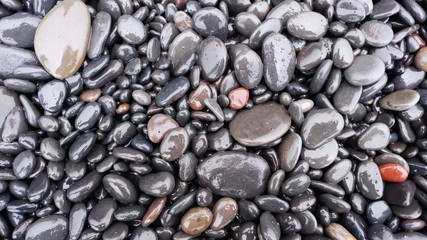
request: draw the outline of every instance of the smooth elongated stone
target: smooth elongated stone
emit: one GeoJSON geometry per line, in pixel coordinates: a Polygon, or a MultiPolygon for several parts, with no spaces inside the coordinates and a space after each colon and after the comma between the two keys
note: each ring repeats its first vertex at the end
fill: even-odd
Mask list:
{"type": "Polygon", "coordinates": [[[2,18],[0,21],[0,40],[4,43],[10,46],[22,48],[28,48],[33,47],[34,41],[34,36],[41,19],[31,14],[22,12],[18,12],[10,16],[2,18]]]}
{"type": "Polygon", "coordinates": [[[28,229],[26,233],[25,240],[40,240],[38,239],[52,240],[65,239],[68,234],[68,219],[64,216],[54,214],[56,215],[51,215],[40,219],[33,223],[28,229]]]}
{"type": "Polygon", "coordinates": [[[14,70],[23,65],[40,65],[35,54],[33,51],[20,48],[10,47],[4,44],[0,44],[0,77],[13,77],[14,70]]]}
{"type": "Polygon", "coordinates": [[[40,23],[37,29],[34,40],[34,48],[38,59],[45,69],[53,76],[58,79],[64,79],[76,73],[80,67],[86,55],[89,41],[91,27],[90,23],[91,21],[89,12],[86,4],[78,0],[66,0],[55,6],[44,18],[40,23]]]}
{"type": "Polygon", "coordinates": [[[366,161],[359,164],[356,173],[356,179],[357,185],[360,191],[363,195],[365,197],[372,200],[376,200],[382,197],[384,192],[384,184],[379,170],[377,165],[372,161],[366,161]]]}

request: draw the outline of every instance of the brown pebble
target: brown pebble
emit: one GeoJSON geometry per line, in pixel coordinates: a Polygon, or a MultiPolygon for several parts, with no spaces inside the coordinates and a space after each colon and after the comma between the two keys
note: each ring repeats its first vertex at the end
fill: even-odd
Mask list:
{"type": "Polygon", "coordinates": [[[85,102],[93,102],[98,100],[98,99],[101,95],[101,89],[89,89],[85,91],[79,96],[80,100],[81,100],[85,102]]]}
{"type": "Polygon", "coordinates": [[[213,220],[210,226],[211,230],[217,231],[222,229],[230,223],[236,216],[238,211],[238,207],[237,202],[233,199],[228,197],[224,197],[224,198],[219,199],[215,204],[212,210],[213,214],[213,220]]]}
{"type": "Polygon", "coordinates": [[[326,235],[330,237],[333,240],[356,240],[356,238],[345,228],[341,225],[337,223],[332,223],[327,227],[325,229],[326,235]]]}
{"type": "Polygon", "coordinates": [[[141,222],[142,226],[145,227],[149,226],[152,223],[156,220],[162,211],[166,203],[167,199],[166,195],[165,197],[160,197],[155,199],[151,204],[144,216],[141,222]]]}
{"type": "Polygon", "coordinates": [[[427,71],[427,47],[424,47],[419,50],[418,51],[415,58],[415,65],[419,70],[423,71],[427,71]]]}
{"type": "Polygon", "coordinates": [[[212,92],[210,87],[206,83],[202,82],[200,82],[199,86],[194,90],[190,93],[188,100],[189,106],[194,110],[199,111],[197,110],[201,110],[205,107],[204,103],[204,99],[207,98],[211,98],[212,96],[212,92]]]}
{"type": "Polygon", "coordinates": [[[164,114],[155,114],[155,115],[151,117],[147,125],[147,130],[149,139],[154,143],[160,143],[163,138],[168,131],[174,128],[179,127],[178,123],[175,120],[168,116],[164,114]]]}
{"type": "Polygon", "coordinates": [[[118,114],[123,114],[129,111],[130,107],[130,104],[124,103],[126,104],[122,104],[117,107],[116,112],[118,114]]]}
{"type": "Polygon", "coordinates": [[[208,228],[212,221],[213,217],[213,215],[209,208],[205,207],[193,207],[185,213],[181,220],[181,224],[182,230],[186,233],[191,235],[195,235],[200,234],[208,228]]]}

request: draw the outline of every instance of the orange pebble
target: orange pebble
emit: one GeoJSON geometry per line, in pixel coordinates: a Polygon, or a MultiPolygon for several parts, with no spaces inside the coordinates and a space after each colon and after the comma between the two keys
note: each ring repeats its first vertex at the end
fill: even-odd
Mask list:
{"type": "Polygon", "coordinates": [[[229,100],[230,102],[229,104],[230,108],[237,110],[241,109],[242,108],[247,104],[249,97],[249,90],[243,87],[241,87],[231,91],[228,95],[229,100]]]}
{"type": "Polygon", "coordinates": [[[130,104],[125,103],[120,105],[119,105],[116,110],[116,113],[119,114],[124,114],[129,111],[130,107],[130,104]]]}
{"type": "Polygon", "coordinates": [[[384,164],[379,166],[379,169],[383,180],[389,182],[402,182],[406,180],[408,176],[408,172],[406,171],[404,167],[398,164],[388,163],[390,164],[384,164]]]}

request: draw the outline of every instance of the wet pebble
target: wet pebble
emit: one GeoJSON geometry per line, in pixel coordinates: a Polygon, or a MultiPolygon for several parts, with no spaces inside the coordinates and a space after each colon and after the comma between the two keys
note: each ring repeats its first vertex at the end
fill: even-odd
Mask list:
{"type": "Polygon", "coordinates": [[[328,27],[328,22],[326,18],[322,15],[318,13],[309,11],[303,11],[305,12],[300,12],[293,15],[288,19],[287,24],[287,29],[289,33],[298,38],[311,41],[318,40],[326,34],[328,27]]]}

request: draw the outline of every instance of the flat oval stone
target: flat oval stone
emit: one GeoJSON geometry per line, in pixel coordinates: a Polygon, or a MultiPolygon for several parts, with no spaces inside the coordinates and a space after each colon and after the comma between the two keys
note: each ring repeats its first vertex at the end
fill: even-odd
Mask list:
{"type": "Polygon", "coordinates": [[[128,121],[125,121],[116,126],[114,130],[113,131],[113,139],[116,143],[120,145],[124,145],[130,141],[137,133],[137,130],[134,124],[128,121]]]}
{"type": "Polygon", "coordinates": [[[305,45],[297,55],[297,66],[296,64],[297,69],[298,69],[303,72],[307,72],[312,70],[321,64],[323,60],[327,57],[328,53],[328,51],[326,47],[322,43],[318,42],[315,42],[305,45]]]}
{"type": "Polygon", "coordinates": [[[249,47],[253,49],[257,49],[261,47],[264,40],[269,34],[276,32],[276,33],[281,31],[283,27],[282,22],[278,19],[277,19],[271,18],[273,19],[268,19],[263,22],[254,30],[249,38],[249,47]]]}
{"type": "Polygon", "coordinates": [[[268,180],[270,176],[270,170],[267,162],[263,158],[256,154],[233,151],[222,152],[216,153],[211,156],[198,165],[196,172],[201,185],[209,188],[216,194],[223,196],[243,199],[252,198],[264,192],[266,188],[268,180]]]}
{"type": "Polygon", "coordinates": [[[143,42],[147,39],[148,35],[147,29],[145,28],[143,23],[138,19],[137,18],[127,14],[120,16],[120,17],[117,22],[117,33],[127,42],[131,44],[137,45],[142,43],[143,42]]]}
{"type": "Polygon", "coordinates": [[[399,155],[394,153],[385,153],[375,157],[374,162],[379,166],[384,164],[388,164],[392,163],[393,164],[398,164],[403,167],[408,173],[410,170],[409,165],[405,159],[399,155]]]}
{"type": "Polygon", "coordinates": [[[115,211],[117,208],[117,204],[115,200],[111,198],[104,198],[93,207],[88,216],[87,220],[91,228],[96,231],[105,231],[111,224],[113,220],[113,215],[115,211]]]}
{"type": "Polygon", "coordinates": [[[282,193],[290,197],[297,196],[302,193],[306,191],[309,186],[310,186],[311,180],[306,174],[300,173],[290,177],[284,181],[281,187],[282,193]]]}
{"type": "Polygon", "coordinates": [[[166,83],[159,92],[156,97],[155,100],[156,105],[160,107],[163,107],[176,101],[179,99],[189,90],[190,86],[190,81],[185,77],[179,77],[175,79],[166,83]]]}
{"type": "Polygon", "coordinates": [[[243,35],[247,37],[250,37],[251,35],[255,30],[261,23],[260,19],[255,15],[251,13],[245,12],[243,12],[238,14],[235,18],[234,22],[234,26],[237,31],[243,35]]]}
{"type": "Polygon", "coordinates": [[[398,111],[405,111],[409,109],[413,106],[418,102],[420,98],[420,94],[416,91],[408,89],[404,89],[406,90],[402,90],[396,91],[385,96],[381,98],[379,102],[381,107],[387,110],[398,111]]]}
{"type": "Polygon", "coordinates": [[[184,128],[175,128],[170,130],[165,134],[165,135],[161,143],[159,151],[163,159],[167,161],[172,161],[177,159],[183,155],[187,149],[190,143],[190,138],[187,132],[184,128]]]}
{"type": "Polygon", "coordinates": [[[385,187],[384,193],[383,200],[390,204],[401,206],[409,206],[412,202],[417,188],[414,182],[408,179],[404,181],[399,183],[386,182],[385,187]]]}
{"type": "Polygon", "coordinates": [[[280,168],[287,172],[293,170],[300,156],[301,151],[302,147],[302,141],[300,136],[296,133],[288,133],[283,139],[279,146],[278,151],[278,155],[280,159],[280,168]]]}
{"type": "Polygon", "coordinates": [[[346,68],[350,66],[353,62],[354,59],[353,50],[348,40],[344,38],[338,38],[335,42],[332,51],[332,58],[334,65],[338,68],[346,68]]]}
{"type": "Polygon", "coordinates": [[[47,239],[45,240],[64,239],[68,236],[68,219],[62,215],[58,215],[54,214],[43,218],[41,218],[34,222],[28,229],[25,235],[25,239],[28,240],[47,239]]]}
{"type": "Polygon", "coordinates": [[[327,142],[331,139],[340,134],[340,133],[344,127],[344,120],[342,116],[336,111],[332,109],[317,109],[309,112],[305,120],[301,129],[301,135],[303,142],[304,146],[310,149],[314,149],[321,146],[327,142]]]}
{"type": "Polygon", "coordinates": [[[228,31],[228,20],[226,16],[222,11],[217,8],[213,7],[206,7],[197,11],[192,17],[193,24],[193,28],[202,36],[206,38],[206,37],[213,36],[218,38],[224,41],[227,39],[228,31]]]}
{"type": "Polygon", "coordinates": [[[326,33],[328,28],[328,20],[322,15],[316,12],[304,11],[305,12],[300,12],[293,15],[288,19],[287,24],[287,29],[289,33],[298,38],[310,41],[318,40],[323,37],[326,33]]]}
{"type": "Polygon", "coordinates": [[[289,0],[287,1],[283,1],[276,5],[269,11],[266,17],[266,19],[275,18],[280,19],[282,23],[282,24],[286,25],[287,22],[290,16],[294,15],[294,14],[302,11],[301,7],[298,3],[297,1],[289,0]]]}
{"type": "Polygon", "coordinates": [[[5,17],[0,20],[0,40],[4,43],[10,46],[22,48],[28,48],[33,47],[34,43],[34,36],[41,19],[35,16],[28,13],[23,12],[19,12],[12,15],[5,17]]]}
{"type": "Polygon", "coordinates": [[[37,58],[33,51],[20,48],[10,47],[4,44],[0,44],[0,77],[14,77],[14,70],[25,65],[39,65],[37,58]]]}
{"type": "Polygon", "coordinates": [[[178,36],[177,35],[169,46],[168,53],[168,57],[170,60],[172,64],[173,69],[177,67],[178,66],[181,59],[182,58],[187,54],[195,53],[196,52],[199,45],[202,40],[201,36],[199,35],[194,31],[190,29],[180,33],[178,36]]]}
{"type": "Polygon", "coordinates": [[[379,150],[384,148],[388,145],[390,136],[390,130],[388,126],[386,124],[382,123],[373,123],[370,127],[359,136],[358,141],[358,146],[363,149],[366,150],[379,150]]]}
{"type": "Polygon", "coordinates": [[[1,135],[4,142],[12,142],[17,139],[20,135],[22,133],[28,130],[28,125],[24,112],[24,108],[20,106],[15,106],[9,113],[6,117],[3,124],[2,129],[1,135]]]}
{"type": "Polygon", "coordinates": [[[192,235],[196,235],[200,234],[208,228],[211,223],[213,219],[213,215],[209,208],[205,207],[193,207],[185,213],[181,220],[181,226],[183,231],[188,234],[192,235]]]}
{"type": "Polygon", "coordinates": [[[175,120],[168,116],[163,114],[157,114],[153,116],[152,116],[149,121],[147,125],[148,138],[154,143],[160,143],[163,138],[168,131],[174,128],[179,127],[178,123],[175,120]]]}
{"type": "Polygon", "coordinates": [[[40,103],[44,110],[51,112],[57,112],[61,109],[67,94],[67,87],[64,81],[57,80],[53,80],[43,85],[42,85],[38,92],[38,96],[40,101],[40,103]]]}
{"type": "Polygon", "coordinates": [[[371,224],[380,223],[384,223],[392,216],[392,212],[389,206],[385,201],[381,200],[377,201],[374,201],[369,204],[366,208],[366,213],[368,221],[371,224]]]}
{"type": "Polygon", "coordinates": [[[42,155],[44,159],[57,162],[62,160],[66,157],[66,153],[65,149],[62,148],[57,140],[53,138],[49,137],[47,137],[42,140],[40,144],[40,148],[41,154],[42,155]]]}
{"type": "Polygon", "coordinates": [[[104,187],[109,194],[120,202],[125,205],[135,203],[137,198],[137,193],[138,193],[135,187],[131,181],[124,177],[113,173],[109,174],[108,174],[102,179],[103,185],[104,187]]]}
{"type": "MultiPolygon", "coordinates": [[[[21,105],[17,94],[13,91],[3,86],[0,86],[0,102],[2,102],[2,106],[0,109],[0,126],[3,126],[4,120],[5,120],[7,116],[13,108],[19,105],[21,105]]],[[[24,108],[25,110],[25,105],[24,108]]]]}
{"type": "Polygon", "coordinates": [[[293,75],[295,69],[296,63],[296,54],[291,42],[283,35],[279,33],[271,33],[264,41],[262,47],[262,59],[264,63],[264,80],[269,88],[273,91],[282,91],[287,85],[290,81],[293,75]]]}
{"type": "Polygon", "coordinates": [[[426,72],[417,70],[417,68],[411,66],[407,68],[406,67],[404,73],[393,78],[394,88],[395,90],[410,89],[414,89],[419,86],[424,79],[425,75],[425,73],[426,72]]]}
{"type": "Polygon", "coordinates": [[[416,67],[420,70],[425,72],[426,70],[427,72],[427,47],[424,47],[419,50],[418,51],[416,55],[415,60],[414,62],[416,67]]]}
{"type": "Polygon", "coordinates": [[[235,74],[238,81],[242,86],[248,89],[251,89],[257,86],[260,82],[262,78],[263,74],[263,64],[261,59],[255,51],[251,50],[245,50],[239,53],[234,61],[235,74]]]}
{"type": "Polygon", "coordinates": [[[75,128],[81,131],[85,131],[90,129],[94,127],[99,120],[99,118],[101,114],[101,106],[99,103],[95,102],[90,102],[85,105],[81,110],[77,116],[75,120],[75,128]]]}
{"type": "Polygon", "coordinates": [[[372,161],[366,161],[360,163],[357,168],[356,173],[356,179],[357,185],[359,189],[363,196],[371,200],[375,200],[379,199],[383,196],[384,190],[384,184],[382,180],[380,172],[377,165],[372,161]]]}
{"type": "Polygon", "coordinates": [[[209,37],[202,41],[198,47],[197,56],[197,64],[201,69],[201,77],[205,80],[211,81],[215,81],[219,79],[224,72],[226,68],[228,61],[228,57],[227,50],[224,43],[218,38],[214,37],[209,37]]]}
{"type": "Polygon", "coordinates": [[[371,55],[363,55],[355,58],[351,66],[344,71],[344,75],[347,81],[351,84],[355,86],[364,86],[372,84],[378,81],[382,76],[385,72],[385,66],[383,61],[379,58],[375,56],[371,55]]]}
{"type": "Polygon", "coordinates": [[[90,36],[91,22],[89,11],[85,3],[78,0],[66,0],[55,6],[43,19],[37,29],[34,40],[34,48],[38,59],[45,69],[53,76],[58,79],[64,79],[73,75],[81,66],[86,55],[90,36]]]}
{"type": "Polygon", "coordinates": [[[175,181],[174,177],[171,173],[167,172],[160,172],[156,173],[148,174],[140,178],[139,183],[139,188],[145,193],[154,196],[159,197],[163,197],[169,195],[174,189],[175,185],[175,181]]]}
{"type": "Polygon", "coordinates": [[[406,171],[404,167],[398,164],[388,163],[390,164],[384,164],[379,166],[379,169],[382,177],[384,181],[393,182],[402,182],[406,180],[408,176],[408,172],[406,171]]]}
{"type": "Polygon", "coordinates": [[[336,163],[330,168],[326,171],[323,177],[324,177],[325,181],[329,183],[336,184],[342,181],[347,175],[351,170],[352,164],[351,160],[347,159],[344,159],[336,163]]]}
{"type": "Polygon", "coordinates": [[[344,114],[348,114],[352,113],[360,99],[362,92],[362,86],[354,86],[350,84],[345,81],[342,81],[340,85],[336,91],[333,96],[333,102],[334,106],[340,113],[344,114]]]}
{"type": "MultiPolygon", "coordinates": [[[[89,43],[88,50],[87,54],[88,58],[93,59],[100,57],[102,53],[104,46],[106,42],[111,29],[112,19],[110,14],[104,11],[99,11],[96,15],[93,22],[92,26],[90,42],[89,43]]],[[[84,77],[84,70],[82,74],[84,77]]]]}
{"type": "Polygon", "coordinates": [[[252,109],[240,111],[229,124],[231,134],[236,141],[246,146],[258,146],[272,142],[283,136],[288,130],[291,124],[291,119],[286,109],[282,106],[273,102],[269,102],[264,104],[254,106],[252,109]]]}
{"type": "Polygon", "coordinates": [[[337,141],[335,139],[331,139],[331,140],[327,142],[321,146],[314,149],[303,148],[301,154],[301,158],[307,161],[310,167],[310,168],[317,169],[322,169],[332,164],[337,156],[338,154],[339,149],[337,141]]]}
{"type": "Polygon", "coordinates": [[[388,25],[385,23],[376,20],[372,20],[364,23],[360,26],[360,29],[363,33],[365,35],[366,43],[371,46],[376,47],[381,47],[385,46],[391,42],[393,38],[394,34],[392,28],[388,25]]]}
{"type": "Polygon", "coordinates": [[[327,236],[328,236],[332,239],[339,240],[356,240],[356,238],[346,229],[341,225],[337,223],[331,223],[330,225],[325,228],[325,232],[327,236]]]}

